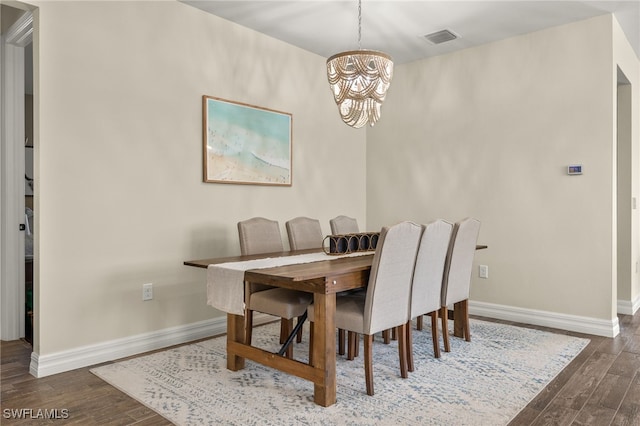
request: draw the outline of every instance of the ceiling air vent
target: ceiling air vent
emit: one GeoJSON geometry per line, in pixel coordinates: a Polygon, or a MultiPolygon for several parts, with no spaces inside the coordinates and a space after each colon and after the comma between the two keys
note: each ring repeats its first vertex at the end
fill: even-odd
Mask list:
{"type": "Polygon", "coordinates": [[[424,37],[433,44],[439,44],[453,40],[459,37],[451,31],[445,29],[440,31],[425,35],[424,37]]]}

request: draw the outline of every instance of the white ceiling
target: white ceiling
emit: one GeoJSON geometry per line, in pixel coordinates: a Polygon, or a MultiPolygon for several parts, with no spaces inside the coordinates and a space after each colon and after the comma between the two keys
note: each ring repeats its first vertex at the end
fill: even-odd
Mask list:
{"type": "Polygon", "coordinates": [[[358,8],[356,0],[344,1],[333,0],[317,1],[300,0],[296,1],[239,0],[229,1],[181,0],[185,3],[257,31],[326,57],[342,51],[363,48],[383,51],[391,55],[397,64],[409,62],[584,19],[607,13],[613,13],[622,27],[636,54],[640,59],[640,0],[612,1],[560,1],[538,0],[485,1],[481,0],[465,1],[450,0],[446,1],[417,0],[411,1],[362,0],[362,40],[358,47],[358,8]],[[458,35],[458,39],[437,45],[430,44],[423,36],[446,28],[458,35]]]}

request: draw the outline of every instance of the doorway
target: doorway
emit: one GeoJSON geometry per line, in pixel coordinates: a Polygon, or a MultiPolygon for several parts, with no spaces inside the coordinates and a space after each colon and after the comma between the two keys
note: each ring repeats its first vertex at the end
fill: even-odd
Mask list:
{"type": "MultiPolygon", "coordinates": [[[[32,112],[32,103],[25,102],[26,80],[32,81],[32,61],[27,62],[25,55],[32,55],[30,47],[32,39],[33,19],[31,12],[0,4],[2,8],[2,17],[0,36],[0,79],[2,86],[2,95],[0,113],[2,124],[0,165],[2,172],[0,176],[0,234],[1,238],[0,263],[1,316],[0,339],[5,340],[14,340],[26,337],[28,315],[25,279],[27,270],[25,233],[28,222],[25,208],[26,200],[25,156],[27,151],[26,106],[32,112]],[[27,65],[29,69],[27,78],[27,65]]],[[[33,341],[31,324],[29,324],[29,343],[33,341]]],[[[31,146],[34,142],[31,130],[31,146]]],[[[32,130],[33,126],[31,119],[30,124],[32,130]]]]}
{"type": "Polygon", "coordinates": [[[25,244],[25,340],[33,345],[33,316],[34,312],[33,293],[33,271],[34,249],[34,198],[35,194],[34,161],[34,136],[33,113],[33,46],[30,42],[24,49],[25,70],[25,111],[24,115],[25,119],[25,174],[24,190],[25,206],[25,216],[24,220],[25,226],[24,234],[25,244]]]}
{"type": "Polygon", "coordinates": [[[618,314],[632,315],[632,279],[637,267],[633,259],[632,246],[633,242],[632,235],[632,220],[633,210],[637,208],[637,200],[633,198],[632,185],[632,86],[622,70],[618,66],[617,71],[617,171],[617,281],[617,310],[618,314]]]}

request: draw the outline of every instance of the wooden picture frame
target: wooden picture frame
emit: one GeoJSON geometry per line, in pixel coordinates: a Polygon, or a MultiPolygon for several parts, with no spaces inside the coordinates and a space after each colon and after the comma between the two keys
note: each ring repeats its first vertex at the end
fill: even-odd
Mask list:
{"type": "Polygon", "coordinates": [[[209,183],[220,183],[292,186],[292,114],[204,95],[203,99],[203,181],[209,183]]]}

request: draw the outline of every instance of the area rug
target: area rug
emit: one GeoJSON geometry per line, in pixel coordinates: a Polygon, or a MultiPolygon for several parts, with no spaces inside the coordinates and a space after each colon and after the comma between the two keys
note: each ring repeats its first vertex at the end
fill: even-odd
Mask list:
{"type": "MultiPolygon", "coordinates": [[[[415,369],[406,380],[399,377],[397,342],[386,345],[377,337],[373,347],[375,396],[367,396],[365,386],[362,349],[360,357],[350,361],[337,354],[337,403],[329,407],[321,407],[313,403],[313,384],[248,360],[243,371],[233,372],[226,369],[225,336],[91,369],[94,374],[142,403],[177,425],[470,425],[505,425],[516,415],[588,344],[589,340],[558,334],[476,320],[471,320],[472,342],[451,337],[451,351],[435,360],[429,329],[413,332],[415,369]]],[[[277,352],[278,322],[254,329],[254,345],[277,352]]],[[[302,343],[294,345],[294,357],[306,361],[308,349],[308,328],[302,343]]]]}

